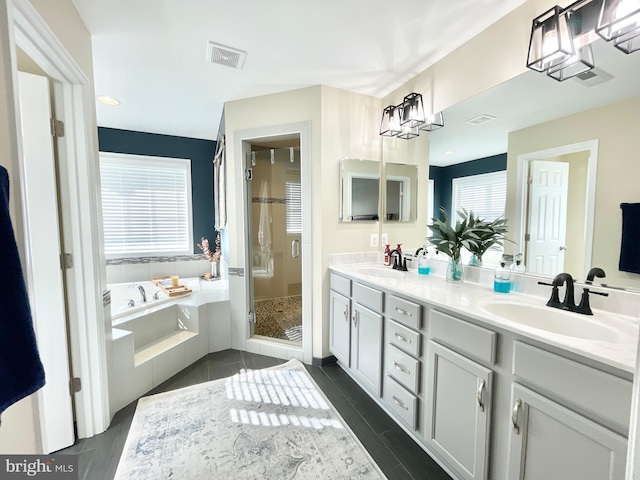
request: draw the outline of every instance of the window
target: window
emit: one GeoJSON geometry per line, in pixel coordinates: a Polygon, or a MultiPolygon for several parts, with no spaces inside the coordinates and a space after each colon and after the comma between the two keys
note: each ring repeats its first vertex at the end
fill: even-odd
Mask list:
{"type": "Polygon", "coordinates": [[[286,230],[288,235],[301,234],[302,232],[302,212],[301,189],[301,183],[294,181],[285,181],[286,197],[286,230]]]}
{"type": "Polygon", "coordinates": [[[110,258],[119,257],[153,255],[177,255],[193,253],[192,240],[191,187],[190,160],[107,153],[100,152],[100,165],[105,254],[110,258]]]}
{"type": "Polygon", "coordinates": [[[506,200],[506,171],[501,171],[492,173],[456,178],[452,182],[452,211],[450,216],[453,225],[457,219],[457,212],[463,208],[473,211],[475,216],[489,221],[493,221],[499,217],[504,216],[506,200]]]}

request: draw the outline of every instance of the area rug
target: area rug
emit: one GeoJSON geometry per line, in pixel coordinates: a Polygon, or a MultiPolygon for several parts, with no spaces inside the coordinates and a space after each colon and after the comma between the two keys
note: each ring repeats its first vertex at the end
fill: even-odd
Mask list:
{"type": "Polygon", "coordinates": [[[139,400],[117,471],[115,480],[169,479],[188,480],[211,479],[253,479],[280,480],[303,479],[382,479],[386,478],[347,425],[299,361],[292,360],[279,366],[261,370],[242,371],[234,376],[143,398],[139,400]]]}

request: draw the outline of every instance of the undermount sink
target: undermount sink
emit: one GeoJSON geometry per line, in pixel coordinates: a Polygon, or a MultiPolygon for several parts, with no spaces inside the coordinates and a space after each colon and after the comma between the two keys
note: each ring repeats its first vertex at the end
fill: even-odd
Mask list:
{"type": "Polygon", "coordinates": [[[577,338],[612,343],[631,343],[635,341],[633,329],[629,326],[618,320],[607,319],[605,324],[604,319],[565,311],[550,307],[508,302],[489,302],[479,307],[486,312],[522,325],[551,333],[577,338]]]}
{"type": "Polygon", "coordinates": [[[394,270],[391,266],[385,266],[367,265],[369,266],[364,266],[357,269],[356,272],[361,275],[372,276],[382,278],[399,278],[404,276],[404,272],[398,270],[394,270]]]}

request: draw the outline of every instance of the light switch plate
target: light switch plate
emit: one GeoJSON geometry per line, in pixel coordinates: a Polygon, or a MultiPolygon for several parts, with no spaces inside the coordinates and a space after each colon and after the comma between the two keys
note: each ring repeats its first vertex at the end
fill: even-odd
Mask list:
{"type": "Polygon", "coordinates": [[[378,247],[378,234],[376,233],[370,235],[370,247],[378,247]]]}

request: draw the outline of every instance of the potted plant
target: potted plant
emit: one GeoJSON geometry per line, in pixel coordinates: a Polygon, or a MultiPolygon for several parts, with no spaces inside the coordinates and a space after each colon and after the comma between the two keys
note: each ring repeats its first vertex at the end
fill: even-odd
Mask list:
{"type": "Polygon", "coordinates": [[[477,238],[474,242],[470,242],[465,247],[472,253],[472,257],[468,265],[481,266],[484,253],[494,245],[503,246],[504,240],[512,241],[506,238],[507,228],[507,219],[499,218],[491,222],[485,220],[475,216],[472,211],[467,212],[464,208],[458,214],[464,222],[466,221],[468,228],[472,230],[477,238]]]}
{"type": "Polygon", "coordinates": [[[449,216],[445,209],[441,207],[440,209],[443,219],[432,218],[432,224],[427,226],[433,233],[428,239],[435,247],[439,251],[446,254],[450,257],[446,275],[447,281],[460,282],[463,280],[463,269],[461,259],[461,251],[463,247],[470,251],[478,247],[479,236],[475,233],[474,229],[469,226],[469,218],[459,213],[460,218],[456,222],[455,227],[452,227],[449,222],[449,216]]]}
{"type": "Polygon", "coordinates": [[[220,233],[218,232],[216,236],[215,247],[211,249],[207,238],[201,237],[201,243],[197,243],[198,248],[202,251],[205,257],[211,263],[211,272],[204,275],[204,279],[213,280],[220,278],[220,258],[221,254],[220,241],[220,233]]]}

